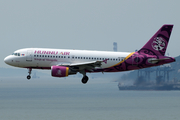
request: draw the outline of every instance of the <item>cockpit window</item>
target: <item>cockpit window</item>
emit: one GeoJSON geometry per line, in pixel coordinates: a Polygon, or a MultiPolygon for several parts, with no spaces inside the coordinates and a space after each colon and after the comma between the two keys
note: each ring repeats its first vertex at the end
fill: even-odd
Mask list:
{"type": "Polygon", "coordinates": [[[20,53],[14,53],[11,55],[20,56],[20,53]]]}

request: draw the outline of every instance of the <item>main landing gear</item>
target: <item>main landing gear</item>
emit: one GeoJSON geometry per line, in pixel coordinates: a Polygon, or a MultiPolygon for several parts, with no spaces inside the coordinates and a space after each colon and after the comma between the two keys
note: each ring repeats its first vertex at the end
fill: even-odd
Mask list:
{"type": "Polygon", "coordinates": [[[32,68],[28,68],[28,71],[29,75],[27,77],[28,80],[32,79],[31,78],[30,74],[31,75],[32,68]]]}
{"type": "Polygon", "coordinates": [[[82,82],[84,84],[86,84],[89,78],[85,75],[84,77],[83,75],[82,82]]]}
{"type": "Polygon", "coordinates": [[[87,83],[89,78],[86,76],[86,74],[85,70],[79,72],[82,74],[83,74],[82,83],[85,84],[87,83]]]}

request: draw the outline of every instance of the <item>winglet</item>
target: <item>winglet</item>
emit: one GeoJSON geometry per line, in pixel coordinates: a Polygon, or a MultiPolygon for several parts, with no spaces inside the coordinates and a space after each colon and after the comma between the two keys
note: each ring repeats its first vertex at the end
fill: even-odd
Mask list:
{"type": "Polygon", "coordinates": [[[154,55],[159,55],[164,56],[166,51],[170,36],[172,31],[173,25],[163,25],[153,36],[138,52],[140,53],[144,52],[143,53],[154,55]]]}

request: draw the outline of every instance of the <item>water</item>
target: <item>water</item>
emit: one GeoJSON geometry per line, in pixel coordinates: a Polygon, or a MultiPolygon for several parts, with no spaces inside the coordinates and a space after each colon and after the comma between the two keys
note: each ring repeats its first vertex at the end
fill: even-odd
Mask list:
{"type": "Polygon", "coordinates": [[[94,80],[90,81],[85,85],[81,84],[79,80],[58,79],[34,80],[29,81],[21,79],[16,79],[10,80],[4,79],[0,81],[0,119],[3,120],[54,120],[58,119],[65,120],[123,120],[153,120],[180,120],[180,113],[179,115],[180,108],[180,91],[118,91],[117,83],[106,80],[94,80]]]}

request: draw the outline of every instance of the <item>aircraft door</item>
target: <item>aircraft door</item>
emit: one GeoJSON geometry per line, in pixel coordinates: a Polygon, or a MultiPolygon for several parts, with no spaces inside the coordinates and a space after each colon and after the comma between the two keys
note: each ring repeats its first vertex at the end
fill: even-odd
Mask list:
{"type": "Polygon", "coordinates": [[[31,50],[27,50],[26,61],[30,61],[31,63],[32,59],[32,57],[33,53],[32,55],[33,51],[31,50]]]}

